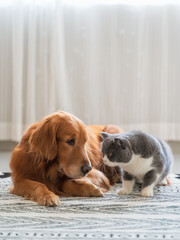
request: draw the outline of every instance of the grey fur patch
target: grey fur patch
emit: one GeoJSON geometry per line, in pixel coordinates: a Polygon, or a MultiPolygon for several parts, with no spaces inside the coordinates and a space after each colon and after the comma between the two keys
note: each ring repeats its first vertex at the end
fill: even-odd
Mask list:
{"type": "Polygon", "coordinates": [[[134,177],[132,175],[125,171],[123,171],[123,180],[126,180],[131,181],[134,177]]]}
{"type": "Polygon", "coordinates": [[[155,171],[154,169],[146,173],[143,179],[142,189],[150,185],[155,182],[157,178],[157,174],[156,169],[155,171]]]}

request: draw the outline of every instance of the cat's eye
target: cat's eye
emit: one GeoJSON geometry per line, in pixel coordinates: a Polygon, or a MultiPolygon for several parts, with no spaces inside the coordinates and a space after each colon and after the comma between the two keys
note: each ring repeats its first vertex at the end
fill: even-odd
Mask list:
{"type": "Polygon", "coordinates": [[[108,156],[110,157],[114,154],[111,153],[109,153],[108,156]]]}
{"type": "Polygon", "coordinates": [[[67,139],[66,143],[71,146],[74,146],[75,142],[75,139],[73,138],[68,140],[67,139]]]}

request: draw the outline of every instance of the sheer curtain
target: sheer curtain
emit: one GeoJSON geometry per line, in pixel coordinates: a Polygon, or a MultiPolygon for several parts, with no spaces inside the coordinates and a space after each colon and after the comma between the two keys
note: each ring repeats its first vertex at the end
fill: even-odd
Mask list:
{"type": "Polygon", "coordinates": [[[154,2],[136,1],[137,5],[130,1],[81,1],[71,0],[57,1],[53,0],[37,1],[20,0],[6,1],[0,0],[0,140],[19,140],[24,130],[32,123],[41,119],[46,115],[59,109],[72,112],[88,124],[101,124],[112,123],[120,125],[124,130],[140,129],[156,135],[166,140],[180,140],[180,92],[180,5],[173,1],[158,1],[154,2]]]}
{"type": "Polygon", "coordinates": [[[46,115],[51,113],[60,108],[66,109],[69,103],[68,92],[66,77],[65,55],[64,48],[64,38],[62,5],[62,1],[45,0],[41,1],[14,0],[10,1],[0,2],[0,52],[0,100],[0,140],[19,140],[24,130],[32,123],[39,120],[46,115]]]}

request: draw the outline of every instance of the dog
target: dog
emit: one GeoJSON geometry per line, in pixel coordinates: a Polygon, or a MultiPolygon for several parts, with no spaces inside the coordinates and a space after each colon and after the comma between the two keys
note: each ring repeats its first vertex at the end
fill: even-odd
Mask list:
{"type": "Polygon", "coordinates": [[[13,150],[10,163],[10,167],[12,171],[11,175],[13,183],[11,193],[15,194],[36,202],[40,205],[47,206],[55,206],[59,205],[59,196],[72,196],[95,197],[102,197],[104,192],[110,190],[110,185],[120,181],[121,175],[119,168],[111,168],[103,164],[101,150],[100,152],[102,138],[99,133],[103,131],[111,133],[117,133],[121,132],[121,128],[111,125],[102,126],[96,125],[86,126],[82,121],[72,114],[62,111],[58,111],[46,117],[41,121],[31,125],[24,134],[19,144],[13,150]]]}

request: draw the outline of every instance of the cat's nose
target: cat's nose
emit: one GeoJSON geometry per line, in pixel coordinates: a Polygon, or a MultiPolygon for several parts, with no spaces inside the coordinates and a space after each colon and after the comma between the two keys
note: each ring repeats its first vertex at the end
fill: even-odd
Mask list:
{"type": "Polygon", "coordinates": [[[81,169],[81,170],[84,175],[88,173],[92,168],[93,167],[89,164],[86,164],[82,166],[81,169]]]}

